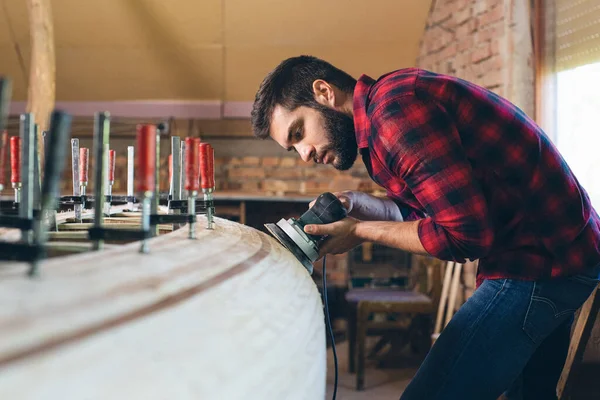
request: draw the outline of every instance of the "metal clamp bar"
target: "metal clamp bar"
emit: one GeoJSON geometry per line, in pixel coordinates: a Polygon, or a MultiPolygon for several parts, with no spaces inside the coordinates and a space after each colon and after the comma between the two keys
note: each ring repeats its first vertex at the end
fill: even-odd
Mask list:
{"type": "MultiPolygon", "coordinates": [[[[94,184],[95,199],[102,199],[104,195],[106,183],[107,175],[109,143],[110,125],[110,113],[106,112],[98,112],[95,114],[94,129],[94,153],[95,157],[94,184]]],[[[104,220],[103,209],[103,204],[99,202],[94,205],[94,228],[101,228],[104,220]]],[[[96,239],[93,245],[93,250],[100,250],[103,246],[103,239],[96,239]]]]}
{"type": "MultiPolygon", "coordinates": [[[[72,168],[72,177],[73,193],[73,197],[76,198],[81,195],[80,179],[80,160],[79,139],[71,139],[72,168]]],[[[75,210],[75,218],[78,222],[82,222],[82,208],[81,203],[75,203],[74,212],[75,210]]]]}
{"type": "MultiPolygon", "coordinates": [[[[21,176],[22,184],[20,204],[19,209],[19,216],[24,219],[33,219],[34,173],[33,165],[34,161],[34,138],[33,115],[30,113],[20,115],[20,133],[22,150],[21,161],[21,176]]],[[[31,243],[32,239],[32,234],[30,230],[21,230],[21,240],[26,243],[31,243]]]]}
{"type": "Polygon", "coordinates": [[[0,242],[0,260],[28,262],[34,262],[45,257],[45,250],[43,246],[35,244],[8,242],[0,242]]]}
{"type": "Polygon", "coordinates": [[[88,235],[91,240],[98,241],[110,240],[117,241],[134,241],[147,239],[153,237],[152,233],[148,230],[138,230],[112,229],[100,227],[93,227],[88,230],[88,235]]]}
{"type": "Polygon", "coordinates": [[[192,223],[197,222],[196,215],[188,214],[168,214],[170,215],[162,214],[155,215],[150,215],[150,225],[164,224],[168,224],[173,223],[171,224],[186,223],[192,223]]]}
{"type": "Polygon", "coordinates": [[[135,161],[134,158],[134,146],[128,146],[127,149],[127,199],[128,203],[127,205],[130,212],[134,210],[134,166],[135,161]]]}

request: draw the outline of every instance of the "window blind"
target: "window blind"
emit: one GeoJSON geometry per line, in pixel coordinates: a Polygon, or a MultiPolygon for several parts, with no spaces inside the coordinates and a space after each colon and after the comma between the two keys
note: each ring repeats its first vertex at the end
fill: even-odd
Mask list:
{"type": "Polygon", "coordinates": [[[556,41],[555,45],[556,71],[558,72],[593,63],[600,62],[600,0],[556,0],[555,17],[556,41]]]}

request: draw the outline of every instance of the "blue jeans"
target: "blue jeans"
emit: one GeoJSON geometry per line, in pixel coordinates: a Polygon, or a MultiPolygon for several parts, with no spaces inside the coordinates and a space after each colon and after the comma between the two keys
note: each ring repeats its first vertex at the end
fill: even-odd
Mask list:
{"type": "Polygon", "coordinates": [[[507,279],[485,280],[481,285],[457,312],[442,332],[414,377],[402,395],[400,400],[457,400],[495,400],[503,393],[510,399],[539,400],[556,399],[556,385],[563,368],[570,340],[570,329],[575,311],[584,303],[598,283],[599,268],[595,268],[591,273],[564,278],[539,281],[527,281],[507,279]]]}

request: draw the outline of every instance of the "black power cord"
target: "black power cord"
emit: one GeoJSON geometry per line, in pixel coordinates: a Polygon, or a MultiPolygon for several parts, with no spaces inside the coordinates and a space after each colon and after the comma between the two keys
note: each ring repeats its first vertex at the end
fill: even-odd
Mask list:
{"type": "Polygon", "coordinates": [[[335,379],[334,386],[334,390],[332,398],[334,400],[336,399],[338,380],[338,364],[336,351],[335,344],[335,340],[331,323],[329,314],[328,305],[327,293],[326,276],[326,256],[323,256],[323,295],[325,307],[325,311],[326,321],[331,341],[332,348],[334,360],[335,379]]]}

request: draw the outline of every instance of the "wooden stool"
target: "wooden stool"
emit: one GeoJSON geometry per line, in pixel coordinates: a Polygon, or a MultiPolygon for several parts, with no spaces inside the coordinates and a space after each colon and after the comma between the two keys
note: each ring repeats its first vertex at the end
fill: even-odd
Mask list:
{"type": "Polygon", "coordinates": [[[560,378],[557,387],[558,400],[565,400],[570,398],[570,393],[573,388],[573,382],[578,368],[581,363],[591,332],[600,311],[600,283],[582,307],[574,328],[567,358],[560,378]]]}
{"type": "Polygon", "coordinates": [[[456,300],[463,264],[450,261],[446,263],[446,265],[440,300],[437,312],[436,321],[433,333],[431,336],[431,344],[433,345],[439,336],[442,330],[449,322],[453,316],[456,305],[456,300]],[[442,320],[444,320],[443,327],[442,324],[442,320]],[[445,314],[445,321],[444,318],[444,312],[445,314]]]}

